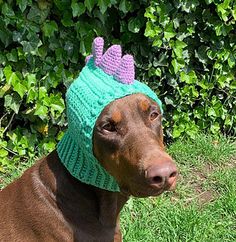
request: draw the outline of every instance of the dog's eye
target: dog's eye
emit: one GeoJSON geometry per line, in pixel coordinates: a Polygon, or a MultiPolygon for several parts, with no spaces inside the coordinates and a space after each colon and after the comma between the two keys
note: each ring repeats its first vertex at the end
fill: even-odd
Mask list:
{"type": "Polygon", "coordinates": [[[116,132],[117,131],[116,128],[115,123],[109,122],[105,124],[102,126],[102,128],[103,130],[111,132],[116,132]]]}
{"type": "Polygon", "coordinates": [[[156,111],[152,111],[154,112],[151,112],[150,116],[150,120],[153,121],[159,116],[159,113],[156,111]]]}

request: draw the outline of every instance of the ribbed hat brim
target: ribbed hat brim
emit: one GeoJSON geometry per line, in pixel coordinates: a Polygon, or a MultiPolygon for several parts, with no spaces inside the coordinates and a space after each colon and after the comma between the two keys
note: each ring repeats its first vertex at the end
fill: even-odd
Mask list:
{"type": "Polygon", "coordinates": [[[95,157],[91,154],[83,147],[79,145],[73,139],[69,133],[69,129],[65,134],[62,139],[58,144],[58,149],[57,149],[59,157],[72,176],[87,184],[95,186],[99,188],[104,189],[115,192],[119,192],[120,191],[115,179],[110,179],[113,178],[97,161],[95,157]]]}

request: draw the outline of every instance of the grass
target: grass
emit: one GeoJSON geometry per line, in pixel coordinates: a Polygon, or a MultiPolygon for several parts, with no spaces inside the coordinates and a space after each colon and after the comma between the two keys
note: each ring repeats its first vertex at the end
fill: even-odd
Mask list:
{"type": "MultiPolygon", "coordinates": [[[[216,138],[205,135],[199,135],[195,140],[185,139],[180,139],[168,147],[168,151],[175,159],[180,171],[180,176],[177,188],[174,192],[167,192],[156,198],[149,198],[143,199],[131,198],[126,205],[122,212],[121,221],[124,242],[188,242],[236,242],[236,143],[224,137],[216,138]]],[[[12,172],[0,173],[0,188],[4,186],[22,173],[29,165],[24,163],[12,172]]]]}

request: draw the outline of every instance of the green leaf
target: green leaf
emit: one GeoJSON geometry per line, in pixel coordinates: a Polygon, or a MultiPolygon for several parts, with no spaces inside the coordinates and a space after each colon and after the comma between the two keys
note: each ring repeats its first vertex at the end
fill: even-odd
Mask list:
{"type": "Polygon", "coordinates": [[[20,80],[16,73],[12,71],[12,67],[10,66],[6,66],[3,71],[6,78],[7,84],[12,86],[14,87],[20,80]]]}
{"type": "Polygon", "coordinates": [[[65,27],[69,27],[73,26],[74,22],[72,21],[72,17],[71,12],[67,11],[65,11],[63,15],[63,18],[61,22],[62,22],[62,23],[65,27]]]}
{"type": "Polygon", "coordinates": [[[6,83],[3,87],[0,88],[0,98],[2,98],[7,91],[12,87],[6,83]]]}
{"type": "Polygon", "coordinates": [[[168,40],[169,40],[175,36],[176,36],[176,32],[175,32],[173,27],[173,23],[168,23],[170,24],[167,24],[164,30],[164,38],[168,40]]]}
{"type": "Polygon", "coordinates": [[[213,107],[209,107],[208,110],[208,115],[210,116],[212,116],[216,117],[217,116],[215,111],[213,107]]]}
{"type": "Polygon", "coordinates": [[[52,1],[54,2],[56,6],[59,10],[63,11],[69,7],[70,5],[70,0],[56,0],[52,1]]]}
{"type": "Polygon", "coordinates": [[[153,41],[152,46],[154,46],[161,47],[163,42],[162,41],[161,39],[157,39],[153,41]]]}
{"type": "Polygon", "coordinates": [[[4,99],[4,105],[6,108],[10,108],[11,109],[17,114],[18,114],[20,106],[20,98],[18,94],[15,94],[11,95],[6,95],[4,99]]]}
{"type": "Polygon", "coordinates": [[[207,46],[202,45],[198,48],[197,52],[195,49],[195,57],[198,58],[200,62],[205,64],[206,62],[207,64],[208,59],[207,52],[209,49],[209,47],[207,46]]]}
{"type": "Polygon", "coordinates": [[[0,40],[5,46],[6,48],[12,41],[12,33],[6,26],[3,20],[0,17],[0,40]]]}
{"type": "Polygon", "coordinates": [[[8,151],[4,150],[6,149],[0,148],[0,155],[1,159],[8,156],[8,151]]]}
{"type": "Polygon", "coordinates": [[[164,100],[166,105],[170,105],[174,106],[174,103],[172,99],[168,97],[165,97],[164,100]]]}
{"type": "Polygon", "coordinates": [[[125,14],[130,11],[131,7],[131,3],[129,1],[125,0],[121,0],[121,1],[119,5],[119,10],[123,12],[125,14]]]}
{"type": "Polygon", "coordinates": [[[219,133],[220,129],[219,123],[217,122],[215,122],[211,124],[210,129],[212,133],[219,133]]]}
{"type": "Polygon", "coordinates": [[[77,0],[72,0],[71,6],[72,10],[72,13],[73,17],[77,17],[76,16],[78,17],[83,14],[86,10],[86,8],[84,4],[80,2],[78,4],[77,0]]]}
{"type": "Polygon", "coordinates": [[[177,138],[180,137],[180,136],[183,132],[179,129],[178,128],[174,128],[173,133],[173,138],[177,138]]]}
{"type": "Polygon", "coordinates": [[[59,111],[57,112],[62,113],[64,111],[65,107],[64,101],[62,97],[59,94],[57,95],[50,96],[50,106],[53,111],[59,111]]]}
{"type": "Polygon", "coordinates": [[[27,83],[27,88],[29,89],[31,87],[36,85],[36,74],[33,74],[29,73],[29,75],[28,73],[26,77],[27,83]]]}
{"type": "Polygon", "coordinates": [[[14,91],[15,91],[19,94],[22,99],[23,97],[26,93],[27,92],[27,88],[18,81],[13,87],[14,91]]]}
{"type": "Polygon", "coordinates": [[[26,8],[29,2],[30,4],[31,2],[32,1],[24,0],[17,0],[17,2],[16,0],[17,4],[19,7],[22,13],[23,13],[26,8]]]}
{"type": "Polygon", "coordinates": [[[184,42],[177,39],[175,42],[175,47],[181,49],[185,49],[183,48],[187,47],[187,44],[184,42]]]}
{"type": "Polygon", "coordinates": [[[104,14],[109,6],[110,6],[110,0],[98,0],[98,5],[100,10],[102,14],[104,14]]]}
{"type": "Polygon", "coordinates": [[[137,33],[139,32],[141,27],[142,27],[141,21],[140,21],[139,17],[135,17],[137,18],[131,18],[128,23],[128,28],[130,32],[137,33]]]}
{"type": "Polygon", "coordinates": [[[232,15],[235,21],[236,19],[236,5],[234,5],[234,7],[231,11],[232,15]]]}
{"type": "Polygon", "coordinates": [[[54,35],[54,33],[58,31],[58,27],[56,22],[54,21],[48,21],[43,24],[43,29],[42,29],[44,34],[46,37],[50,37],[54,35]]]}
{"type": "Polygon", "coordinates": [[[9,61],[13,62],[17,62],[18,60],[17,52],[16,49],[11,50],[13,51],[7,53],[6,56],[8,60],[9,61]]]}
{"type": "Polygon", "coordinates": [[[232,53],[228,56],[230,57],[227,59],[229,67],[232,68],[235,66],[235,60],[236,62],[234,55],[232,53]]]}
{"type": "Polygon", "coordinates": [[[43,23],[46,19],[49,13],[49,8],[45,10],[43,10],[39,9],[37,5],[32,5],[32,7],[30,9],[29,13],[27,15],[27,19],[34,22],[34,23],[39,24],[43,23]]]}
{"type": "Polygon", "coordinates": [[[13,72],[12,71],[12,67],[9,65],[7,66],[3,69],[4,76],[5,74],[6,79],[9,84],[11,83],[10,79],[13,72]]]}
{"type": "Polygon", "coordinates": [[[23,47],[23,51],[27,53],[36,54],[36,53],[38,49],[38,46],[39,48],[42,44],[42,41],[40,40],[38,36],[34,35],[36,36],[32,36],[29,41],[22,41],[21,43],[23,47]]]}
{"type": "Polygon", "coordinates": [[[180,68],[183,67],[183,64],[179,63],[177,59],[173,59],[171,62],[172,65],[174,69],[174,72],[175,74],[179,72],[180,68]]]}
{"type": "Polygon", "coordinates": [[[147,37],[156,37],[163,32],[162,28],[159,26],[154,25],[150,22],[149,21],[146,25],[146,27],[144,35],[147,37]]]}
{"type": "Polygon", "coordinates": [[[39,116],[42,120],[47,119],[48,108],[45,106],[38,103],[37,104],[35,110],[34,115],[39,116]]]}
{"type": "Polygon", "coordinates": [[[14,17],[15,15],[15,14],[12,8],[11,9],[11,4],[4,3],[2,6],[2,14],[8,17],[14,17]]]}
{"type": "Polygon", "coordinates": [[[88,12],[91,12],[97,2],[97,0],[85,0],[84,3],[85,7],[90,11],[88,12]]]}

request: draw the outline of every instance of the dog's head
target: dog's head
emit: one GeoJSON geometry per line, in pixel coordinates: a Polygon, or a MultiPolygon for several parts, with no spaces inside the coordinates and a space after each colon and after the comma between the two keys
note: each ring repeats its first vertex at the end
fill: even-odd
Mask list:
{"type": "Polygon", "coordinates": [[[96,122],[93,133],[93,147],[94,155],[105,169],[115,178],[119,185],[122,192],[140,197],[153,196],[157,196],[166,190],[173,189],[175,186],[178,173],[175,165],[171,157],[164,150],[162,127],[161,119],[162,115],[158,104],[143,94],[133,94],[114,101],[107,105],[101,113],[96,122]]]}

